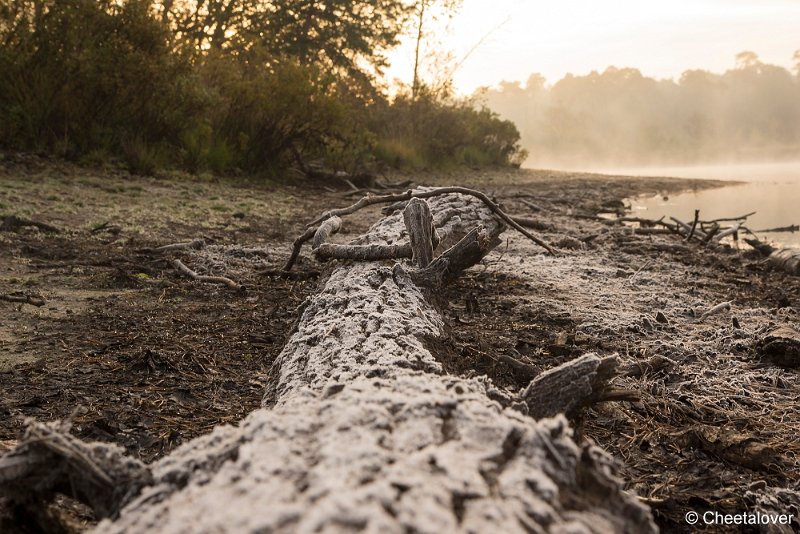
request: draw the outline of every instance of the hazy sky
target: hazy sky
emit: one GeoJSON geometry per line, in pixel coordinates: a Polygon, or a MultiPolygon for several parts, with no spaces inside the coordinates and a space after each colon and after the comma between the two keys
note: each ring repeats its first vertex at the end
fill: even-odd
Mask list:
{"type": "MultiPolygon", "coordinates": [[[[464,95],[483,85],[492,85],[502,80],[526,80],[531,72],[540,72],[552,84],[567,73],[585,74],[592,70],[603,70],[609,65],[638,68],[646,75],[661,78],[675,78],[687,69],[698,68],[721,72],[733,66],[735,53],[751,49],[765,62],[791,68],[793,51],[800,49],[800,0],[485,0],[465,0],[462,10],[450,24],[451,30],[448,35],[438,32],[445,48],[451,49],[459,60],[489,32],[489,36],[469,57],[454,75],[456,90],[464,95]]],[[[392,67],[386,74],[410,83],[414,48],[407,44],[391,54],[392,67]]]]}

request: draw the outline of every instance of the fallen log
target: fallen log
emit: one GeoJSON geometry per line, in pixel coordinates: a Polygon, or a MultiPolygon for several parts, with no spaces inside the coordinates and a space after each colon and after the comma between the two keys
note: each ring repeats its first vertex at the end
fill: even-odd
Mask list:
{"type": "Polygon", "coordinates": [[[768,264],[773,267],[791,274],[800,275],[800,250],[787,248],[774,251],[770,254],[767,260],[768,264]]]}
{"type": "MultiPolygon", "coordinates": [[[[223,426],[186,444],[148,467],[149,482],[135,499],[116,499],[121,508],[98,526],[96,532],[309,532],[316,531],[455,532],[656,532],[649,510],[624,490],[610,457],[592,444],[576,445],[564,416],[537,420],[514,409],[513,395],[498,390],[486,379],[447,376],[431,341],[444,336],[444,320],[413,279],[413,273],[429,269],[438,261],[461,270],[490,250],[503,226],[480,201],[466,195],[445,195],[429,200],[430,211],[457,210],[441,230],[456,243],[426,266],[349,261],[334,266],[319,293],[307,300],[294,332],[274,364],[262,408],[250,414],[238,427],[223,426]]],[[[373,226],[361,242],[378,245],[395,244],[404,226],[402,213],[395,213],[373,226]]],[[[604,380],[612,375],[612,361],[592,356],[579,363],[591,369],[589,396],[607,391],[604,380]]],[[[19,499],[28,489],[13,481],[19,499]]],[[[536,387],[530,386],[526,399],[534,398],[536,387]]],[[[551,375],[547,387],[559,389],[551,375]]],[[[560,411],[550,402],[548,415],[560,411]]]]}

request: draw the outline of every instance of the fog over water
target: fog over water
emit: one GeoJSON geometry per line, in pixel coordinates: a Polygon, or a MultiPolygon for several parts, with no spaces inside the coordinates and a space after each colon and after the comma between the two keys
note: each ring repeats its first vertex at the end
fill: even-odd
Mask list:
{"type": "Polygon", "coordinates": [[[700,209],[701,219],[707,220],[725,217],[737,216],[754,211],[758,213],[748,218],[747,226],[757,234],[760,239],[782,245],[800,248],[800,232],[767,233],[759,234],[758,230],[800,224],[800,161],[787,162],[688,166],[604,168],[590,168],[572,169],[612,174],[713,179],[740,182],[718,188],[698,191],[689,190],[680,194],[668,196],[660,195],[631,199],[633,215],[656,219],[662,216],[673,216],[685,221],[693,220],[694,209],[700,209]]]}

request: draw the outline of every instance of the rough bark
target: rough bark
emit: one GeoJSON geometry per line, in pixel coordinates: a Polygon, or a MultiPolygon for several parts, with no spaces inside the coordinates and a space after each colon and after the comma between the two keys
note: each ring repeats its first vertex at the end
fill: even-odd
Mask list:
{"type": "MultiPolygon", "coordinates": [[[[448,532],[655,532],[655,527],[648,509],[623,490],[610,458],[595,446],[577,446],[564,416],[537,421],[491,399],[504,396],[485,380],[446,376],[436,354],[426,349],[426,341],[443,335],[443,319],[403,268],[393,268],[385,262],[349,262],[335,267],[318,294],[307,301],[295,331],[275,362],[263,408],[251,413],[238,427],[224,426],[188,443],[150,467],[153,483],[123,508],[119,518],[102,522],[96,532],[448,532]]],[[[456,243],[475,228],[484,227],[471,235],[495,236],[502,227],[480,201],[463,195],[446,195],[430,200],[432,212],[457,210],[441,230],[456,243]]],[[[387,245],[395,242],[404,226],[400,212],[379,221],[361,240],[362,244],[387,245]]]]}
{"type": "Polygon", "coordinates": [[[316,249],[329,240],[330,236],[338,232],[341,226],[341,219],[334,216],[323,222],[315,232],[312,242],[312,249],[316,249]]]}
{"type": "Polygon", "coordinates": [[[772,252],[768,259],[768,263],[775,268],[782,270],[790,274],[800,275],[800,250],[785,248],[772,252]]]}
{"type": "Polygon", "coordinates": [[[413,262],[420,268],[425,268],[433,261],[434,243],[436,232],[428,203],[422,199],[414,198],[409,201],[403,212],[405,225],[408,230],[413,262]]]}
{"type": "Polygon", "coordinates": [[[613,356],[602,358],[592,354],[588,354],[545,372],[533,380],[522,394],[522,399],[528,407],[528,414],[535,418],[551,417],[561,413],[572,415],[582,407],[606,398],[610,391],[609,381],[616,375],[617,358],[613,356]]]}

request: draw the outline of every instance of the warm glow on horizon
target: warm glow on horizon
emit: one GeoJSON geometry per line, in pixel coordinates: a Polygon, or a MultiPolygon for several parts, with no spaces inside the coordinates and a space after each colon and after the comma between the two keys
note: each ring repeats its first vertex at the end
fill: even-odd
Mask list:
{"type": "MultiPolygon", "coordinates": [[[[603,71],[608,66],[639,68],[645,75],[658,78],[677,78],[684,70],[699,69],[721,72],[733,67],[735,54],[745,50],[754,51],[763,62],[793,68],[793,53],[800,48],[800,0],[673,0],[669,2],[644,2],[640,0],[563,0],[557,3],[525,0],[465,0],[463,8],[451,22],[449,34],[434,36],[460,60],[485,37],[484,41],[470,54],[453,76],[456,92],[468,95],[481,86],[493,86],[503,80],[524,82],[531,73],[542,73],[549,83],[554,83],[568,73],[585,74],[593,70],[603,71]]],[[[398,79],[410,84],[413,61],[413,45],[408,38],[405,44],[390,54],[391,67],[387,72],[387,80],[398,79]]]]}

